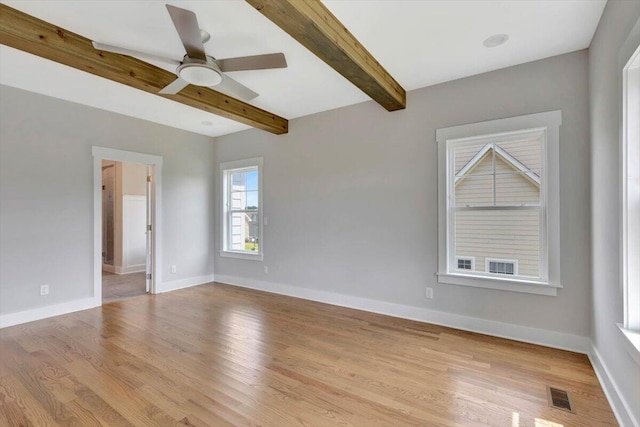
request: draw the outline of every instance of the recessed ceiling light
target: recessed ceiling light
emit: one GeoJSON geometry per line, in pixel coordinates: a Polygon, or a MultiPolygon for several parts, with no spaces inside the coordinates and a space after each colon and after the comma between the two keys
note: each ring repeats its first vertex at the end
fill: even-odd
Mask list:
{"type": "Polygon", "coordinates": [[[213,125],[213,122],[209,121],[202,121],[201,124],[206,126],[210,126],[213,125]]]}
{"type": "Polygon", "coordinates": [[[508,39],[509,38],[507,34],[496,34],[489,37],[483,42],[484,46],[490,48],[499,46],[505,43],[508,39]]]}

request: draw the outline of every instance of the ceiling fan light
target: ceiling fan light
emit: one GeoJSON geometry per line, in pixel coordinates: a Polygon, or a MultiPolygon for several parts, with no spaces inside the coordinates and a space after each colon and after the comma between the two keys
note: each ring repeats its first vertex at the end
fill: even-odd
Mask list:
{"type": "Polygon", "coordinates": [[[208,87],[214,86],[219,84],[222,82],[223,78],[220,72],[212,68],[196,65],[184,65],[178,71],[180,78],[193,85],[208,87]]]}

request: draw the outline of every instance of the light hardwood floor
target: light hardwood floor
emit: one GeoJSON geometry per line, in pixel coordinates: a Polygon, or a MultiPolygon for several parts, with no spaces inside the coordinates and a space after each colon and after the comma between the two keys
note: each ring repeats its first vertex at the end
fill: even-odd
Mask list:
{"type": "Polygon", "coordinates": [[[145,426],[163,425],[368,426],[607,426],[617,424],[586,356],[579,354],[276,295],[215,284],[199,286],[165,294],[137,297],[111,303],[98,308],[0,330],[0,425],[72,425],[145,426]],[[571,392],[576,414],[548,407],[545,385],[560,387],[571,392]]]}
{"type": "Polygon", "coordinates": [[[102,274],[102,286],[103,304],[122,299],[146,294],[146,285],[145,272],[134,273],[119,275],[103,271],[102,274]]]}

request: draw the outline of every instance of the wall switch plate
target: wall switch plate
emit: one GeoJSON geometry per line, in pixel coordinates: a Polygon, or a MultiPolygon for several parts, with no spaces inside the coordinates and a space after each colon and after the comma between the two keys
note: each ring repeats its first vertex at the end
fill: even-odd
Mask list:
{"type": "Polygon", "coordinates": [[[429,299],[433,299],[433,288],[426,287],[426,298],[429,299]]]}
{"type": "Polygon", "coordinates": [[[48,295],[49,293],[49,285],[41,285],[40,288],[40,295],[43,296],[48,295]]]}
{"type": "Polygon", "coordinates": [[[175,265],[171,265],[171,273],[176,273],[177,271],[177,266],[175,265]]]}
{"type": "Polygon", "coordinates": [[[268,266],[264,266],[264,270],[265,274],[268,274],[269,273],[269,269],[268,266]]]}

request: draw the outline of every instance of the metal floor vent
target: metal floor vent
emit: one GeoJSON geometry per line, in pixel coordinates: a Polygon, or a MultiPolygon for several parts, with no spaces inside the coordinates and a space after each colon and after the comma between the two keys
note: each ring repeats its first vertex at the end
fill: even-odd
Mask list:
{"type": "Polygon", "coordinates": [[[556,388],[547,385],[547,393],[549,404],[551,407],[570,412],[575,413],[574,409],[573,409],[570,397],[567,391],[556,388]]]}

